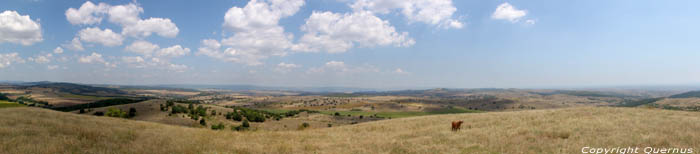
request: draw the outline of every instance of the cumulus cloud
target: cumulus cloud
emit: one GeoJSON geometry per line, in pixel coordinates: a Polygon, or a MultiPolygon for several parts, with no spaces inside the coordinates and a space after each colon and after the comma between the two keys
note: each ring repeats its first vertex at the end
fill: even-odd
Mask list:
{"type": "Polygon", "coordinates": [[[82,63],[93,64],[102,64],[106,66],[107,67],[116,67],[116,65],[115,63],[111,63],[104,60],[101,54],[99,54],[94,52],[90,55],[84,56],[79,57],[79,58],[78,62],[82,63]]]}
{"type": "Polygon", "coordinates": [[[84,48],[79,38],[78,37],[74,37],[71,41],[70,43],[66,43],[61,45],[62,47],[67,48],[71,50],[78,51],[83,51],[84,49],[84,48]]]}
{"type": "Polygon", "coordinates": [[[279,63],[275,69],[275,71],[283,73],[285,73],[289,72],[293,69],[301,67],[301,65],[291,63],[287,63],[281,62],[283,63],[279,63]]]}
{"type": "Polygon", "coordinates": [[[45,55],[39,55],[35,57],[29,57],[28,60],[31,61],[41,64],[43,64],[51,62],[51,60],[53,56],[51,53],[49,53],[45,55]]]}
{"type": "Polygon", "coordinates": [[[223,27],[228,30],[234,32],[233,36],[221,40],[221,42],[214,40],[202,40],[202,46],[198,52],[198,55],[205,55],[222,60],[226,61],[242,63],[249,65],[257,65],[262,64],[261,60],[271,56],[283,56],[287,54],[288,49],[293,46],[292,40],[294,36],[290,33],[285,33],[284,28],[278,24],[280,19],[295,14],[304,3],[304,0],[291,0],[287,1],[279,0],[262,1],[252,0],[247,3],[245,7],[232,7],[225,13],[223,27]],[[222,45],[226,48],[222,51],[222,45]]]}
{"type": "Polygon", "coordinates": [[[65,13],[67,19],[71,24],[76,25],[89,25],[93,24],[100,23],[102,19],[102,14],[106,13],[109,9],[110,6],[106,4],[102,3],[100,3],[96,5],[88,0],[87,2],[83,3],[80,8],[77,9],[73,8],[69,8],[65,13]]]}
{"type": "Polygon", "coordinates": [[[60,54],[64,52],[63,48],[59,47],[56,47],[53,51],[53,53],[58,54],[60,54]]]}
{"type": "Polygon", "coordinates": [[[155,57],[148,59],[144,59],[144,58],[140,56],[137,56],[133,57],[122,57],[122,62],[127,64],[129,66],[139,68],[153,68],[171,71],[176,72],[182,72],[186,71],[189,67],[185,65],[181,64],[174,64],[164,59],[162,59],[155,57]]]}
{"type": "Polygon", "coordinates": [[[400,12],[403,15],[411,22],[420,22],[445,28],[456,28],[458,29],[463,27],[463,23],[453,18],[453,13],[457,10],[452,3],[452,0],[357,0],[349,6],[357,12],[366,11],[374,13],[387,14],[395,10],[400,12]]]}
{"type": "Polygon", "coordinates": [[[159,49],[160,47],[147,41],[139,40],[137,41],[135,41],[131,44],[125,47],[125,50],[128,51],[136,53],[149,57],[153,54],[153,52],[159,49]]]}
{"type": "Polygon", "coordinates": [[[175,37],[179,32],[178,28],[170,19],[158,18],[151,18],[144,20],[139,20],[136,24],[124,26],[122,34],[129,36],[136,37],[146,37],[152,35],[153,32],[159,35],[159,36],[171,38],[175,37]]]}
{"type": "Polygon", "coordinates": [[[492,19],[503,20],[507,20],[513,23],[517,22],[523,17],[527,15],[527,10],[519,10],[510,4],[506,2],[507,3],[500,4],[496,9],[492,15],[491,17],[492,19]]]}
{"type": "Polygon", "coordinates": [[[102,30],[100,28],[95,27],[91,28],[87,28],[82,30],[78,32],[79,39],[86,42],[97,43],[101,44],[105,46],[115,46],[122,45],[122,43],[124,39],[120,34],[114,32],[110,29],[106,29],[102,30]]]}
{"type": "Polygon", "coordinates": [[[14,52],[13,53],[1,54],[0,55],[0,69],[3,68],[7,67],[14,63],[23,63],[25,62],[24,59],[21,58],[18,53],[14,52]]]}
{"type": "Polygon", "coordinates": [[[163,57],[178,57],[183,56],[190,53],[190,49],[188,48],[183,48],[183,47],[179,45],[175,45],[167,48],[164,48],[160,50],[156,53],[156,56],[163,57]]]}
{"type": "Polygon", "coordinates": [[[178,57],[186,55],[190,53],[190,49],[189,48],[185,48],[179,45],[174,45],[170,47],[161,49],[158,45],[150,43],[151,42],[140,40],[134,42],[126,47],[125,48],[126,51],[128,51],[140,54],[148,58],[149,57],[154,56],[168,58],[178,57]]]}
{"type": "Polygon", "coordinates": [[[0,43],[7,42],[20,44],[25,45],[31,45],[37,42],[41,42],[43,39],[41,32],[41,25],[37,22],[32,20],[29,15],[21,15],[15,11],[7,10],[0,13],[0,43]]]}
{"type": "Polygon", "coordinates": [[[324,51],[332,53],[344,52],[356,45],[360,47],[372,47],[380,45],[393,45],[399,47],[405,47],[412,46],[416,42],[409,37],[407,32],[397,32],[394,27],[390,25],[388,21],[383,20],[369,12],[363,11],[343,14],[328,12],[313,12],[301,29],[306,33],[301,38],[298,45],[294,49],[300,51],[309,51],[313,52],[320,51],[324,51]]]}
{"type": "Polygon", "coordinates": [[[178,27],[169,18],[155,18],[141,19],[140,14],[144,12],[144,9],[135,3],[131,3],[123,5],[111,5],[103,3],[96,5],[88,0],[78,9],[70,8],[65,12],[67,20],[72,24],[77,25],[88,25],[100,23],[105,16],[109,16],[109,21],[122,26],[122,35],[141,38],[150,36],[154,33],[159,35],[159,36],[171,38],[175,37],[179,32],[178,27]]]}
{"type": "Polygon", "coordinates": [[[105,61],[102,57],[102,55],[94,52],[91,55],[85,56],[80,57],[79,60],[80,63],[105,63],[105,61]]]}
{"type": "Polygon", "coordinates": [[[110,6],[108,7],[108,11],[106,12],[109,16],[109,20],[110,22],[119,24],[124,25],[132,25],[137,23],[140,19],[139,14],[144,12],[143,8],[133,3],[128,3],[130,4],[122,5],[110,6]]]}

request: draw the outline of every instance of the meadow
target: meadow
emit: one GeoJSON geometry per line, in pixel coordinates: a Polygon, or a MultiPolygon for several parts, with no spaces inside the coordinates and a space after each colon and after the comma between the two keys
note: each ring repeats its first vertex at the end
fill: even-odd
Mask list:
{"type": "Polygon", "coordinates": [[[384,120],[320,129],[312,129],[289,131],[268,131],[262,130],[237,132],[229,129],[217,130],[202,129],[107,117],[99,117],[61,112],[37,108],[0,108],[0,150],[9,153],[579,153],[583,147],[624,147],[628,146],[666,148],[700,148],[700,112],[692,112],[639,108],[588,107],[557,109],[531,110],[526,111],[431,115],[384,120]],[[450,130],[450,121],[465,120],[464,129],[455,132],[450,130]]]}

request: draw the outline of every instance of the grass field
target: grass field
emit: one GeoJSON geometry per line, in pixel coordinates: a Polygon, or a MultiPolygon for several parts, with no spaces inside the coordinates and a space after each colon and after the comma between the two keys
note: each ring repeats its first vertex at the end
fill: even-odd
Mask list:
{"type": "Polygon", "coordinates": [[[5,100],[0,100],[0,108],[16,107],[23,107],[26,105],[18,104],[13,102],[3,101],[5,100]]]}
{"type": "Polygon", "coordinates": [[[115,118],[90,116],[59,112],[37,108],[0,108],[0,151],[7,153],[580,153],[582,147],[602,147],[606,148],[621,147],[692,148],[697,151],[700,146],[700,112],[691,112],[636,108],[588,108],[576,108],[504,112],[496,112],[461,114],[448,114],[402,118],[328,128],[297,131],[264,131],[236,132],[229,129],[218,131],[208,129],[192,128],[115,118]],[[465,128],[457,132],[450,131],[450,122],[454,120],[465,120],[465,128]]]}
{"type": "MultiPolygon", "coordinates": [[[[376,115],[379,117],[390,118],[401,118],[419,116],[431,115],[442,114],[468,113],[478,113],[482,111],[459,108],[455,107],[456,108],[444,109],[440,109],[432,111],[427,111],[423,112],[419,111],[401,111],[397,112],[367,111],[342,111],[324,110],[318,111],[323,114],[333,115],[337,112],[344,116],[348,115],[355,116],[359,116],[361,115],[366,117],[376,115]]],[[[274,113],[285,113],[291,110],[286,109],[263,109],[263,110],[274,113]]]]}

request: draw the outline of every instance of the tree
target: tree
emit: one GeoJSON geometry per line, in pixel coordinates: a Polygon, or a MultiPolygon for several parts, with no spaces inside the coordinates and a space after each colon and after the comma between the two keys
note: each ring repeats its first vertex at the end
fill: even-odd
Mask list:
{"type": "Polygon", "coordinates": [[[132,107],[129,109],[128,117],[131,117],[129,118],[134,117],[136,116],[136,109],[132,107]]]}
{"type": "Polygon", "coordinates": [[[242,120],[242,116],[238,113],[237,112],[233,112],[233,117],[232,115],[233,120],[237,121],[241,121],[242,120]]]}
{"type": "Polygon", "coordinates": [[[111,108],[107,111],[106,115],[110,117],[114,117],[127,118],[128,114],[120,109],[116,108],[111,108]]]}
{"type": "Polygon", "coordinates": [[[199,122],[201,125],[206,126],[206,122],[204,118],[202,118],[199,122]]]}
{"type": "Polygon", "coordinates": [[[248,120],[247,119],[243,121],[241,126],[245,128],[251,127],[250,126],[248,120]]]}

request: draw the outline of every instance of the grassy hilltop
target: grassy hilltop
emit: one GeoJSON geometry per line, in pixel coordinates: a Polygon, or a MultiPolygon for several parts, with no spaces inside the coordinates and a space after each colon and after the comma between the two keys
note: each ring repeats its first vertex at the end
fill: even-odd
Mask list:
{"type": "Polygon", "coordinates": [[[592,107],[523,111],[436,115],[386,120],[337,127],[296,131],[260,131],[238,132],[227,130],[218,131],[115,118],[91,116],[60,112],[37,108],[16,107],[0,109],[0,151],[11,153],[579,153],[583,146],[604,147],[651,146],[655,147],[700,148],[700,113],[640,108],[596,108],[592,107]],[[465,128],[458,132],[450,132],[449,123],[454,120],[465,120],[465,128]]]}

